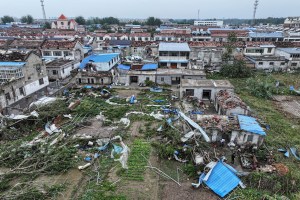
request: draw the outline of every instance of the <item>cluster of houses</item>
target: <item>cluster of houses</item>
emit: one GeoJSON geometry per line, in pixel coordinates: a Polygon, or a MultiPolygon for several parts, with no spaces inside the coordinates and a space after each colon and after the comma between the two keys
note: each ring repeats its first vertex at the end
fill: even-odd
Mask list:
{"type": "MultiPolygon", "coordinates": [[[[39,29],[14,27],[8,28],[0,28],[0,59],[1,103],[0,108],[2,112],[7,112],[7,108],[22,104],[26,105],[38,97],[49,93],[48,84],[54,81],[66,79],[72,75],[76,84],[119,85],[132,85],[136,86],[151,82],[162,85],[172,85],[179,88],[179,97],[196,96],[216,102],[218,91],[234,89],[228,81],[219,81],[207,80],[204,69],[209,67],[215,71],[222,67],[223,57],[230,34],[234,33],[237,39],[234,44],[233,55],[244,59],[248,67],[256,69],[284,71],[300,69],[300,43],[294,37],[293,41],[285,39],[289,33],[269,31],[262,32],[251,29],[234,29],[219,27],[213,22],[200,22],[193,26],[181,25],[168,25],[160,26],[154,34],[148,33],[146,29],[139,25],[125,25],[126,33],[108,33],[97,31],[91,33],[78,30],[77,22],[62,15],[52,25],[52,29],[47,30],[39,29]]],[[[225,112],[223,108],[219,108],[220,114],[225,112]]]]}

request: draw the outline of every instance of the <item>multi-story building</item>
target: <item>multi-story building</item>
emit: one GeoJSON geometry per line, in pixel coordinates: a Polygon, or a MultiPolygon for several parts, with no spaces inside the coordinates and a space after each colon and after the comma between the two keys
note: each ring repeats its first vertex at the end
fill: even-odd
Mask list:
{"type": "Polygon", "coordinates": [[[77,40],[46,40],[41,46],[41,50],[43,58],[50,59],[58,59],[62,58],[68,60],[81,60],[84,56],[84,52],[83,45],[77,40]]]}
{"type": "Polygon", "coordinates": [[[77,31],[78,26],[77,22],[73,19],[70,20],[62,14],[57,20],[57,21],[52,22],[51,27],[53,29],[66,29],[75,30],[77,31]]]}
{"type": "Polygon", "coordinates": [[[159,64],[161,67],[176,68],[187,68],[189,63],[189,55],[191,50],[190,49],[188,43],[167,43],[161,42],[158,49],[159,53],[159,64]]]}
{"type": "Polygon", "coordinates": [[[284,26],[286,28],[300,28],[300,17],[289,17],[285,19],[283,27],[284,26]]]}
{"type": "Polygon", "coordinates": [[[278,48],[276,51],[276,53],[277,55],[284,56],[288,63],[288,66],[286,66],[290,69],[300,69],[300,48],[278,48]]]}
{"type": "Polygon", "coordinates": [[[120,54],[118,53],[112,53],[108,54],[95,54],[84,58],[79,67],[80,68],[79,72],[76,76],[76,82],[80,84],[94,84],[107,85],[112,83],[116,77],[116,73],[114,69],[120,61],[120,54]]]}
{"type": "Polygon", "coordinates": [[[75,60],[72,60],[56,59],[46,64],[46,67],[48,75],[50,81],[61,80],[66,78],[70,76],[71,75],[71,71],[78,68],[80,64],[80,62],[75,60]]]}
{"type": "Polygon", "coordinates": [[[19,102],[24,99],[23,105],[27,105],[38,97],[43,95],[47,92],[46,88],[49,84],[47,73],[46,69],[41,57],[33,52],[28,53],[24,54],[16,52],[11,53],[0,54],[0,81],[1,85],[0,96],[0,110],[6,113],[10,113],[9,109],[3,110],[6,108],[15,106],[20,107],[19,102]]]}

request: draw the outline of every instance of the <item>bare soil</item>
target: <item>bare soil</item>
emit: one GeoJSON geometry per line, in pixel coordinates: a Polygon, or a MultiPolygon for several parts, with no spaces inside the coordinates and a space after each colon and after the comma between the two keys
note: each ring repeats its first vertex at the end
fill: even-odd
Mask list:
{"type": "Polygon", "coordinates": [[[298,96],[275,96],[274,98],[276,106],[280,111],[289,115],[294,118],[300,118],[300,97],[298,96]]]}

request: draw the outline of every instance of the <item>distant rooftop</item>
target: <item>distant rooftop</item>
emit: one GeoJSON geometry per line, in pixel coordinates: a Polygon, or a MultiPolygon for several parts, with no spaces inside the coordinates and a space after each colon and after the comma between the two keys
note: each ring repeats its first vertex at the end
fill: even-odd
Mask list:
{"type": "Polygon", "coordinates": [[[190,52],[190,49],[188,43],[168,43],[163,42],[159,43],[159,51],[177,51],[190,52]]]}
{"type": "Polygon", "coordinates": [[[230,89],[234,89],[234,86],[227,80],[200,80],[186,79],[182,79],[181,82],[181,86],[184,87],[192,87],[190,88],[197,87],[202,87],[219,88],[230,89]]]}
{"type": "Polygon", "coordinates": [[[250,32],[249,35],[249,37],[254,38],[283,38],[284,36],[282,32],[269,32],[271,33],[263,32],[250,32]]]}
{"type": "Polygon", "coordinates": [[[86,65],[86,64],[90,62],[99,63],[106,63],[110,61],[116,57],[119,56],[119,53],[111,53],[109,54],[97,54],[91,55],[83,59],[83,60],[80,65],[80,68],[83,69],[86,65]]]}
{"type": "Polygon", "coordinates": [[[278,50],[286,52],[290,54],[299,54],[300,52],[300,48],[278,48],[278,50]]]}

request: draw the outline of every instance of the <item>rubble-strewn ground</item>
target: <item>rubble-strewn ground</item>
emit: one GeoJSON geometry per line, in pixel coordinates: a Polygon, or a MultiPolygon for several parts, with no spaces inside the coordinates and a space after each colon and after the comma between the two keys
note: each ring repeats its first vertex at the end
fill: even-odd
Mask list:
{"type": "MultiPolygon", "coordinates": [[[[150,114],[161,110],[161,106],[170,104],[187,112],[193,110],[202,111],[206,114],[216,114],[211,103],[205,101],[205,109],[196,107],[193,102],[171,101],[170,92],[154,93],[139,88],[139,90],[113,89],[113,97],[110,101],[118,105],[111,105],[99,96],[99,90],[79,90],[71,91],[71,98],[67,100],[61,100],[56,104],[36,110],[41,116],[37,119],[33,118],[13,124],[0,134],[1,138],[0,155],[0,199],[131,199],[165,199],[169,200],[182,199],[197,199],[210,200],[221,199],[206,187],[202,186],[196,189],[190,185],[198,181],[199,172],[203,170],[203,166],[195,166],[190,155],[195,151],[206,152],[209,160],[215,160],[224,155],[229,161],[232,151],[226,147],[221,147],[217,144],[208,144],[199,139],[196,146],[194,140],[187,142],[194,149],[184,148],[180,140],[183,130],[187,131],[189,127],[180,119],[172,123],[173,128],[164,121],[153,118],[150,114]],[[110,138],[119,134],[130,149],[128,161],[129,170],[123,169],[120,163],[111,158],[112,144],[121,145],[118,140],[113,141],[105,151],[97,149],[106,143],[97,139],[110,138]],[[59,133],[50,135],[43,132],[45,124],[54,120],[66,135],[59,133]],[[175,181],[166,178],[145,167],[151,165],[164,172],[175,181]],[[173,157],[174,150],[178,150],[182,159],[189,159],[186,163],[177,162],[173,157]],[[81,171],[76,167],[86,165],[85,157],[92,157],[91,166],[81,171]],[[67,109],[68,105],[76,99],[81,99],[81,104],[72,110],[67,109]],[[126,128],[124,124],[120,123],[120,119],[126,117],[126,113],[136,112],[127,116],[130,121],[130,126],[126,128]],[[130,104],[127,100],[131,95],[137,96],[138,103],[130,104]],[[72,120],[61,116],[66,114],[71,114],[72,120]],[[164,127],[161,132],[156,132],[160,126],[164,127]],[[94,158],[95,153],[101,154],[98,158],[94,158]],[[89,140],[93,142],[92,146],[88,145],[89,140]],[[36,143],[27,143],[34,140],[36,143]],[[178,181],[181,186],[174,182],[178,181]],[[58,141],[50,146],[56,140],[58,141]]],[[[249,93],[245,79],[235,79],[230,81],[235,85],[237,94],[251,107],[253,112],[261,121],[270,126],[265,143],[257,153],[257,157],[261,165],[266,164],[266,156],[269,151],[273,151],[276,165],[279,169],[279,173],[261,173],[247,169],[242,169],[238,158],[233,166],[240,171],[252,172],[247,176],[241,178],[248,188],[234,190],[226,199],[247,199],[251,200],[270,199],[274,198],[278,200],[285,196],[291,199],[300,199],[300,193],[299,186],[300,182],[299,163],[293,157],[285,158],[282,154],[277,152],[277,148],[295,147],[300,150],[300,120],[295,116],[297,109],[296,104],[284,106],[283,102],[290,103],[300,98],[292,95],[292,101],[286,101],[286,93],[280,95],[285,97],[278,97],[276,101],[255,97],[249,93]]],[[[275,78],[281,81],[282,88],[292,84],[298,89],[300,75],[273,74],[275,78]]],[[[167,113],[165,117],[176,118],[175,114],[167,113]]],[[[115,154],[115,159],[119,159],[120,155],[115,154]]]]}

